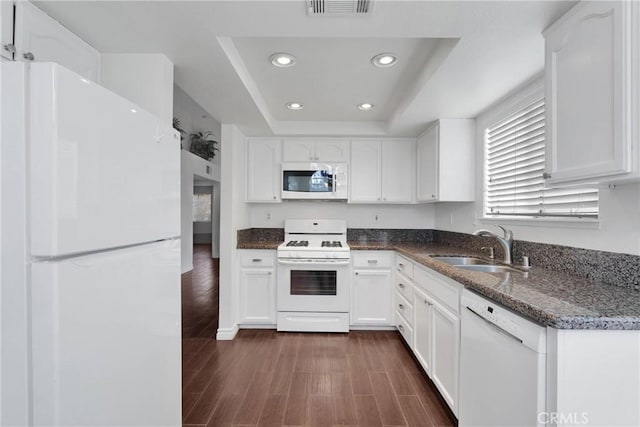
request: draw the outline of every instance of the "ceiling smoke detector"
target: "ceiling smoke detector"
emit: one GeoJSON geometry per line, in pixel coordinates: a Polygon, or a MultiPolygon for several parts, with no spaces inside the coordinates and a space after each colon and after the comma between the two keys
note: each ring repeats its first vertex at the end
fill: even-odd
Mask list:
{"type": "Polygon", "coordinates": [[[308,0],[308,15],[313,16],[348,15],[361,16],[370,15],[372,11],[373,0],[308,0]]]}

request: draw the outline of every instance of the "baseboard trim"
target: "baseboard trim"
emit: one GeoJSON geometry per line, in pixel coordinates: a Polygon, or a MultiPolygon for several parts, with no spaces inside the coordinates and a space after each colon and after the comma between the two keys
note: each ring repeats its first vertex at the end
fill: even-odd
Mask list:
{"type": "Polygon", "coordinates": [[[277,324],[273,323],[275,324],[242,324],[238,325],[239,329],[276,329],[277,324]]]}
{"type": "Polygon", "coordinates": [[[216,340],[233,340],[237,334],[239,330],[238,324],[236,324],[231,328],[218,328],[216,336],[216,340]]]}
{"type": "Polygon", "coordinates": [[[185,267],[187,268],[182,269],[181,274],[184,274],[188,272],[193,270],[193,264],[189,264],[189,265],[185,267]]]}
{"type": "Polygon", "coordinates": [[[350,330],[367,331],[397,331],[397,327],[395,326],[373,325],[350,325],[349,328],[350,330]]]}

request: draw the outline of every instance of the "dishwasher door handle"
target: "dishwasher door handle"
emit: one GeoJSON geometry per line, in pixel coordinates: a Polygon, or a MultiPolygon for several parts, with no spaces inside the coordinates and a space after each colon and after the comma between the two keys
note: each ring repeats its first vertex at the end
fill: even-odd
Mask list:
{"type": "Polygon", "coordinates": [[[465,306],[469,311],[482,320],[497,330],[498,332],[503,334],[510,338],[515,340],[522,344],[523,344],[523,340],[521,339],[509,332],[492,322],[486,319],[480,315],[468,306],[465,306]]]}

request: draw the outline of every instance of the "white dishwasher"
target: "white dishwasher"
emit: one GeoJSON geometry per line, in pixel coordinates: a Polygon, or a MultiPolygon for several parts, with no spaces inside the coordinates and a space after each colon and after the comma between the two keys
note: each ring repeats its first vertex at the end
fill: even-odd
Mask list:
{"type": "Polygon", "coordinates": [[[545,412],[546,362],[546,328],[524,318],[493,302],[465,289],[462,294],[461,303],[462,318],[461,325],[459,427],[494,426],[542,426],[546,418],[538,414],[545,412]]]}

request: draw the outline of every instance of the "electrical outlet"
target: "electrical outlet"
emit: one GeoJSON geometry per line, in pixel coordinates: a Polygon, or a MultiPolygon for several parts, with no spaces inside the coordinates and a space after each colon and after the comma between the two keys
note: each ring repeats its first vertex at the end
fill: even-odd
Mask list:
{"type": "Polygon", "coordinates": [[[267,221],[271,220],[271,214],[272,213],[268,212],[266,214],[266,220],[269,220],[267,221]]]}

